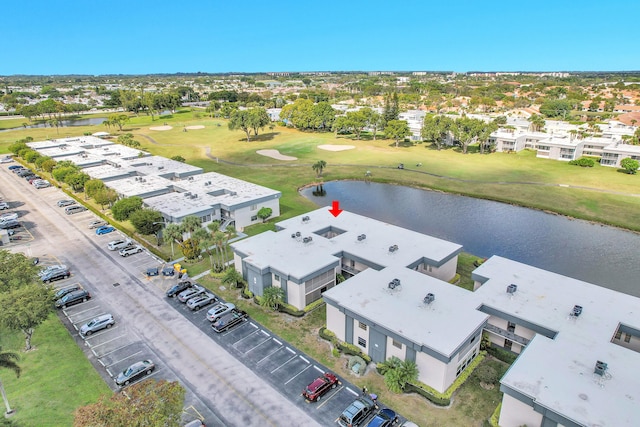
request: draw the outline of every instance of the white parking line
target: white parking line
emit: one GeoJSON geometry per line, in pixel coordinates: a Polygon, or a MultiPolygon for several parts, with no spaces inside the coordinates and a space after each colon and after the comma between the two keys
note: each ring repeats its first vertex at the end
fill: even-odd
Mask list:
{"type": "Polygon", "coordinates": [[[113,375],[109,369],[107,368],[106,367],[106,371],[110,377],[113,377],[113,375]]]}
{"type": "MultiPolygon", "coordinates": [[[[90,316],[91,317],[86,317],[79,321],[75,320],[71,321],[74,323],[74,326],[78,324],[82,324],[86,323],[91,320],[102,315],[106,314],[108,314],[103,312],[99,314],[90,316]]],[[[69,320],[71,320],[70,318],[69,320]]]]}
{"type": "Polygon", "coordinates": [[[295,354],[296,352],[290,348],[288,347],[285,348],[290,352],[290,353],[295,354]]]}
{"type": "Polygon", "coordinates": [[[282,343],[276,339],[274,337],[273,339],[277,344],[282,345],[282,343]]]}
{"type": "Polygon", "coordinates": [[[324,370],[321,369],[315,365],[312,366],[316,369],[316,370],[322,374],[324,374],[324,370]]]}
{"type": "Polygon", "coordinates": [[[294,360],[298,357],[295,355],[288,360],[279,366],[275,369],[271,371],[271,375],[272,374],[287,364],[293,360],[294,360]]]}
{"type": "Polygon", "coordinates": [[[135,356],[143,352],[141,350],[137,352],[119,360],[115,362],[110,364],[111,365],[104,365],[109,367],[119,363],[130,358],[135,356]]]}
{"type": "Polygon", "coordinates": [[[103,329],[103,330],[84,337],[85,341],[87,341],[93,338],[98,337],[105,333],[106,333],[111,330],[112,331],[118,327],[116,326],[111,327],[113,328],[107,329],[103,329]]]}
{"type": "MultiPolygon", "coordinates": [[[[244,326],[248,324],[247,323],[246,321],[240,324],[229,329],[224,333],[222,335],[223,337],[229,335],[229,334],[234,332],[234,331],[238,330],[244,326]]],[[[257,326],[253,325],[255,328],[257,328],[257,326]]],[[[256,331],[252,332],[255,333],[255,332],[256,331]]],[[[249,323],[250,325],[250,322],[249,323]]]]}
{"type": "MultiPolygon", "coordinates": [[[[270,353],[269,354],[258,361],[257,360],[256,365],[260,364],[263,361],[270,357],[270,356],[283,349],[283,347],[278,347],[278,348],[270,353]]],[[[277,342],[277,340],[274,339],[272,340],[277,342]]]]}
{"type": "Polygon", "coordinates": [[[270,337],[270,333],[269,335],[266,331],[262,330],[261,331],[265,336],[270,337]]]}
{"type": "Polygon", "coordinates": [[[244,352],[244,356],[245,355],[267,342],[268,342],[271,340],[268,338],[266,339],[260,343],[251,348],[244,352]]]}
{"type": "Polygon", "coordinates": [[[323,402],[316,406],[316,410],[318,410],[324,406],[327,402],[340,392],[344,387],[345,386],[340,386],[340,387],[336,389],[334,393],[329,396],[325,398],[323,402]]]}
{"type": "Polygon", "coordinates": [[[100,309],[100,307],[97,303],[96,305],[79,312],[71,314],[69,314],[67,313],[67,309],[63,310],[65,314],[69,319],[70,320],[71,320],[71,316],[74,316],[85,313],[85,312],[97,309],[100,309]]]}
{"type": "Polygon", "coordinates": [[[100,356],[97,355],[93,348],[91,348],[94,353],[98,358],[104,357],[113,353],[129,346],[133,344],[134,343],[129,343],[125,345],[117,348],[100,356]]]}
{"type": "Polygon", "coordinates": [[[312,366],[310,365],[304,368],[304,369],[294,376],[284,383],[286,385],[294,379],[300,375],[312,366]]]}
{"type": "Polygon", "coordinates": [[[357,396],[359,395],[360,394],[354,391],[350,389],[352,388],[346,387],[346,390],[356,396],[357,396]]]}
{"type": "Polygon", "coordinates": [[[253,332],[240,339],[233,343],[233,347],[236,347],[236,343],[237,344],[250,337],[255,334],[259,332],[261,330],[257,330],[253,332]]]}
{"type": "Polygon", "coordinates": [[[118,336],[110,340],[108,340],[99,344],[93,345],[93,348],[95,348],[103,345],[109,343],[118,339],[127,336],[124,334],[119,336],[118,336]]]}
{"type": "Polygon", "coordinates": [[[310,362],[302,356],[299,357],[306,363],[309,364],[310,362]]]}

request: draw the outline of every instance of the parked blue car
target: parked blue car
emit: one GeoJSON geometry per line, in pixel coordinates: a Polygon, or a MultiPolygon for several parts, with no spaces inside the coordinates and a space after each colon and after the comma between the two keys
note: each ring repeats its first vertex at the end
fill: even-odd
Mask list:
{"type": "Polygon", "coordinates": [[[96,235],[102,235],[110,233],[116,230],[115,229],[115,228],[111,226],[102,226],[96,229],[96,235]]]}

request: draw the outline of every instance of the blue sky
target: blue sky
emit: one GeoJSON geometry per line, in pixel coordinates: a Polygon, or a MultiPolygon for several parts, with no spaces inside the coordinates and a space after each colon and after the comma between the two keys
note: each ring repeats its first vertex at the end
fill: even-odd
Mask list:
{"type": "Polygon", "coordinates": [[[27,0],[2,2],[0,28],[0,75],[24,74],[132,74],[190,72],[349,71],[395,70],[454,71],[583,71],[596,70],[619,71],[640,70],[640,32],[636,23],[640,12],[640,1],[614,0],[606,2],[587,0],[488,1],[330,0],[319,1],[189,0],[176,1],[118,0],[98,1],[84,0],[27,0]]]}

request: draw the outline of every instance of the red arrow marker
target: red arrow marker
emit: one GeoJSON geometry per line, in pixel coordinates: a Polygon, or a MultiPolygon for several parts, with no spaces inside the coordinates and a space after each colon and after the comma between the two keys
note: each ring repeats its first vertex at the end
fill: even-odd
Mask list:
{"type": "Polygon", "coordinates": [[[339,201],[334,200],[332,203],[332,209],[329,209],[329,212],[335,217],[337,217],[343,210],[339,208],[339,201]]]}

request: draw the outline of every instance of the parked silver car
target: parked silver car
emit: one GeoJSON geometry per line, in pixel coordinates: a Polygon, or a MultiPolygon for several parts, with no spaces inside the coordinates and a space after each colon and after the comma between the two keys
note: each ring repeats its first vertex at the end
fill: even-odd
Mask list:
{"type": "Polygon", "coordinates": [[[178,300],[181,302],[185,303],[190,299],[203,293],[207,291],[203,288],[204,287],[198,285],[194,285],[194,286],[190,288],[185,290],[178,294],[178,300]]]}
{"type": "Polygon", "coordinates": [[[115,324],[115,320],[111,314],[105,314],[95,318],[81,326],[79,330],[80,335],[83,337],[89,336],[93,333],[103,329],[109,329],[115,324]]]}

